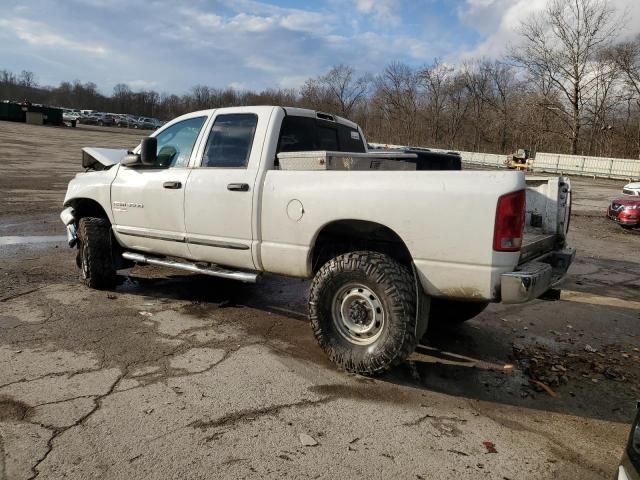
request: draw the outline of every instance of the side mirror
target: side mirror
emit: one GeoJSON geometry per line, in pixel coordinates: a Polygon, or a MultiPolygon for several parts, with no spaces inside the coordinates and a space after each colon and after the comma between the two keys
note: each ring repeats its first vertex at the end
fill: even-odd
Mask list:
{"type": "Polygon", "coordinates": [[[142,139],[140,155],[140,160],[143,165],[147,166],[151,166],[156,165],[157,161],[157,139],[154,137],[146,137],[142,139]]]}
{"type": "Polygon", "coordinates": [[[154,137],[146,137],[142,139],[140,154],[129,153],[122,158],[120,163],[125,166],[136,168],[134,167],[154,166],[157,162],[157,139],[154,137]]]}

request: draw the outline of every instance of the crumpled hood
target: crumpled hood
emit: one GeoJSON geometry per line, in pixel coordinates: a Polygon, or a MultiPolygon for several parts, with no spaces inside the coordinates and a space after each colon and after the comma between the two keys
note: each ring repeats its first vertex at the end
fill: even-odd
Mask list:
{"type": "Polygon", "coordinates": [[[82,166],[85,168],[93,168],[97,162],[106,167],[110,167],[120,162],[121,159],[127,154],[127,150],[123,149],[115,149],[91,147],[85,147],[81,149],[83,153],[82,158],[82,166]]]}

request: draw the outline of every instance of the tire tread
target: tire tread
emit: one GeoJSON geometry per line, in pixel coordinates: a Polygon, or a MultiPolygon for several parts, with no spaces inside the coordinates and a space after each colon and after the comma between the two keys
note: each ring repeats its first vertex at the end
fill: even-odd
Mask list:
{"type": "Polygon", "coordinates": [[[309,298],[309,314],[314,335],[322,349],[326,352],[332,362],[348,371],[365,375],[378,375],[403,362],[415,349],[417,342],[415,335],[416,313],[416,301],[415,282],[410,272],[406,267],[387,255],[371,251],[354,251],[334,257],[322,266],[312,281],[309,298]],[[340,272],[358,272],[364,273],[379,285],[392,306],[391,317],[402,324],[393,329],[394,337],[391,348],[386,348],[377,354],[355,361],[341,349],[335,347],[331,337],[332,333],[323,326],[322,311],[320,304],[322,291],[340,272]]]}
{"type": "Polygon", "coordinates": [[[113,265],[112,256],[110,223],[107,219],[95,217],[85,217],[80,220],[78,235],[79,240],[82,244],[82,248],[86,250],[87,268],[87,275],[82,277],[82,281],[91,288],[98,289],[103,289],[115,287],[116,282],[116,271],[113,265]]]}

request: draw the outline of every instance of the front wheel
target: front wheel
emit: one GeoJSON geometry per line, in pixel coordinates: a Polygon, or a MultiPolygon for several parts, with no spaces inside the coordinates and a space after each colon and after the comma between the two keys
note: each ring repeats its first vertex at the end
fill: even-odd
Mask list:
{"type": "Polygon", "coordinates": [[[95,289],[105,289],[114,287],[116,283],[116,272],[113,261],[112,252],[110,224],[106,218],[84,217],[79,221],[78,236],[78,261],[81,272],[81,280],[88,286],[95,289]]]}
{"type": "Polygon", "coordinates": [[[318,343],[334,364],[350,372],[366,375],[379,374],[402,362],[414,351],[416,344],[416,298],[415,283],[409,269],[385,254],[367,251],[357,251],[337,256],[324,264],[312,281],[309,299],[309,314],[313,330],[318,343]]]}

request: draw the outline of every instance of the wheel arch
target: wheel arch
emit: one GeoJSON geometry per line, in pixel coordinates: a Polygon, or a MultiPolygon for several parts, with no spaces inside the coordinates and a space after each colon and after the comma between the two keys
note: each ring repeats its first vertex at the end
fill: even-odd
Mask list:
{"type": "Polygon", "coordinates": [[[111,224],[111,219],[101,204],[95,200],[90,198],[81,197],[79,198],[74,198],[66,201],[64,205],[67,207],[72,207],[74,210],[74,215],[77,223],[82,217],[89,217],[106,218],[111,224]]]}
{"type": "Polygon", "coordinates": [[[316,233],[312,241],[308,260],[311,273],[315,274],[325,262],[334,256],[357,250],[369,250],[387,254],[409,268],[412,264],[412,257],[407,246],[400,236],[392,229],[382,224],[373,221],[354,219],[341,219],[329,222],[322,226],[316,233]]]}

